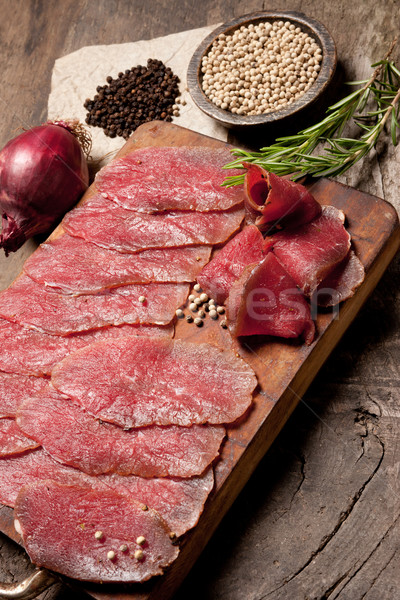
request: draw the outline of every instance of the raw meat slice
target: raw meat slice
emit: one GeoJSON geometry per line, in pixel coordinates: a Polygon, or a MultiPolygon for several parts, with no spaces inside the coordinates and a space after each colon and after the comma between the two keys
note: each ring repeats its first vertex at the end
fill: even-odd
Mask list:
{"type": "Polygon", "coordinates": [[[139,252],[144,249],[189,246],[206,244],[211,245],[220,244],[224,242],[239,228],[244,216],[242,207],[231,211],[202,213],[193,211],[172,212],[155,214],[148,214],[130,211],[98,195],[67,214],[63,221],[63,227],[70,235],[82,238],[99,246],[112,249],[121,252],[139,252]]]}
{"type": "Polygon", "coordinates": [[[78,470],[63,465],[53,460],[41,447],[32,451],[6,458],[0,458],[0,502],[7,506],[14,507],[19,490],[25,485],[37,481],[51,479],[67,485],[69,484],[86,485],[91,488],[98,478],[91,477],[78,470]]]}
{"type": "Polygon", "coordinates": [[[250,366],[230,351],[223,351],[209,344],[198,344],[181,341],[150,338],[134,339],[123,338],[92,344],[63,359],[52,372],[52,383],[60,391],[76,401],[92,415],[126,428],[150,425],[179,425],[186,426],[208,422],[214,424],[233,422],[248,409],[252,401],[252,393],[257,384],[256,376],[250,366]]]}
{"type": "Polygon", "coordinates": [[[147,479],[132,475],[124,476],[114,474],[110,475],[90,476],[76,469],[60,464],[50,457],[41,447],[33,451],[7,458],[0,458],[0,503],[9,506],[14,507],[18,493],[22,486],[37,481],[50,479],[66,485],[75,484],[93,489],[112,489],[118,493],[128,495],[157,510],[166,521],[173,532],[179,536],[196,524],[201,513],[207,497],[213,486],[213,472],[210,468],[204,476],[187,479],[155,478],[147,479]]]}
{"type": "Polygon", "coordinates": [[[42,244],[25,263],[24,270],[31,278],[38,282],[63,293],[72,294],[89,294],[101,292],[105,289],[133,283],[150,283],[155,282],[176,283],[192,282],[209,259],[211,250],[209,246],[146,250],[136,255],[120,253],[112,250],[101,248],[82,239],[64,234],[53,241],[42,244]]]}
{"type": "Polygon", "coordinates": [[[213,471],[211,467],[203,476],[186,479],[166,478],[154,478],[148,479],[132,475],[126,477],[115,475],[100,476],[96,478],[119,493],[126,494],[143,502],[155,510],[164,518],[171,530],[179,537],[197,524],[207,498],[213,487],[214,483],[213,471]]]}
{"type": "Polygon", "coordinates": [[[356,289],[360,286],[364,279],[365,275],[365,271],[363,265],[351,249],[348,255],[319,285],[313,295],[311,303],[316,309],[317,305],[327,307],[334,306],[347,299],[353,296],[356,289]]]}
{"type": "Polygon", "coordinates": [[[233,283],[242,273],[248,265],[260,262],[264,256],[263,246],[264,242],[263,237],[258,228],[252,224],[246,227],[224,246],[221,250],[202,270],[198,276],[197,280],[205,292],[219,304],[223,304],[228,296],[231,287],[233,283]]]}
{"type": "Polygon", "coordinates": [[[55,364],[68,354],[71,350],[81,347],[80,338],[66,338],[55,336],[51,336],[19,326],[6,320],[0,319],[0,338],[2,349],[0,356],[0,367],[2,371],[27,375],[43,376],[50,373],[55,364]]]}
{"type": "Polygon", "coordinates": [[[323,206],[322,215],[313,221],[295,229],[287,230],[278,233],[265,241],[269,245],[273,244],[273,251],[279,261],[307,296],[311,296],[321,282],[348,254],[350,247],[350,236],[344,227],[344,213],[332,206],[323,206]]]}
{"type": "Polygon", "coordinates": [[[15,419],[11,418],[2,418],[0,421],[0,457],[9,456],[22,453],[39,446],[33,439],[26,436],[17,425],[15,419]]]}
{"type": "Polygon", "coordinates": [[[253,222],[263,232],[277,226],[281,227],[298,226],[308,222],[321,215],[321,207],[311,194],[303,185],[278,176],[256,165],[245,163],[243,164],[247,168],[244,187],[246,195],[245,206],[249,222],[253,222]]]}
{"type": "MultiPolygon", "coordinates": [[[[227,148],[184,147],[151,147],[138,150],[112,162],[97,173],[95,181],[96,188],[118,204],[132,210],[149,213],[171,210],[221,211],[242,204],[244,199],[243,187],[237,186],[228,188],[221,186],[227,173],[221,168],[233,159],[227,148]]],[[[230,175],[240,174],[241,170],[233,170],[230,175]]]]}
{"type": "Polygon", "coordinates": [[[121,337],[133,337],[150,336],[171,337],[174,327],[158,327],[142,326],[138,327],[127,325],[116,327],[107,327],[79,334],[68,336],[54,336],[23,327],[19,325],[0,318],[0,341],[2,349],[0,353],[0,369],[4,372],[38,376],[49,375],[56,364],[68,354],[97,340],[121,337]]]}
{"type": "Polygon", "coordinates": [[[110,490],[90,490],[84,487],[62,485],[48,480],[27,485],[20,490],[15,506],[15,517],[22,535],[24,546],[33,563],[79,580],[102,582],[143,582],[155,575],[162,574],[164,568],[177,558],[180,549],[172,543],[167,525],[155,510],[149,509],[145,511],[142,504],[110,490]],[[141,545],[137,544],[138,536],[144,536],[145,542],[141,545]],[[100,538],[94,534],[98,531],[103,534],[100,538]]]}
{"type": "Polygon", "coordinates": [[[11,321],[54,335],[65,335],[104,327],[110,325],[118,326],[125,324],[149,324],[164,325],[170,323],[174,318],[176,308],[185,302],[190,288],[187,284],[165,284],[161,283],[129,285],[110,289],[98,294],[75,296],[61,294],[49,291],[29,277],[22,275],[6,290],[0,296],[0,316],[11,321]],[[138,299],[145,298],[144,302],[138,299]]]}
{"type": "Polygon", "coordinates": [[[287,338],[295,338],[302,335],[308,345],[313,341],[315,333],[315,326],[311,318],[309,305],[291,277],[287,274],[271,251],[261,263],[247,267],[240,278],[233,283],[227,302],[227,315],[230,330],[234,336],[269,335],[287,338]]]}
{"type": "Polygon", "coordinates": [[[44,387],[48,385],[48,381],[45,378],[28,376],[12,373],[0,372],[0,418],[9,417],[15,417],[17,409],[23,401],[38,393],[44,387]]]}
{"type": "Polygon", "coordinates": [[[196,425],[189,427],[170,426],[165,428],[155,426],[127,431],[108,423],[102,423],[83,411],[80,407],[64,397],[51,386],[47,386],[41,393],[27,401],[19,408],[16,420],[22,431],[40,443],[51,456],[60,462],[77,468],[91,475],[113,472],[123,475],[133,474],[145,477],[163,477],[167,476],[188,477],[201,474],[218,455],[220,446],[225,435],[224,427],[196,425]]]}

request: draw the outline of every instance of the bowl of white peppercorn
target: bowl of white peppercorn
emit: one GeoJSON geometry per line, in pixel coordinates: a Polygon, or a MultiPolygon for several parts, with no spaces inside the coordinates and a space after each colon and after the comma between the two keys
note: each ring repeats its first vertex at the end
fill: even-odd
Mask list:
{"type": "Polygon", "coordinates": [[[204,39],[195,52],[189,64],[187,75],[188,89],[195,104],[206,114],[229,128],[238,128],[268,125],[293,116],[318,100],[327,88],[334,75],[337,61],[335,43],[325,26],[314,19],[297,12],[281,11],[268,11],[248,14],[220,26],[204,39]]]}

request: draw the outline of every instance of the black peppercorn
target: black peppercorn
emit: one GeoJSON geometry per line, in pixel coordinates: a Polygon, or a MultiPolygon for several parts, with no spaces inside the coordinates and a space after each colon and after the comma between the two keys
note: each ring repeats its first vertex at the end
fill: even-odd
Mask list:
{"type": "Polygon", "coordinates": [[[173,107],[176,99],[179,95],[179,78],[158,59],[149,59],[146,67],[140,65],[119,73],[118,78],[114,79],[110,76],[106,77],[107,85],[95,88],[97,93],[92,100],[88,98],[84,101],[84,106],[87,111],[86,123],[103,128],[105,135],[112,137],[121,136],[126,140],[135,129],[143,123],[156,119],[172,121],[171,115],[177,112],[173,107]]]}

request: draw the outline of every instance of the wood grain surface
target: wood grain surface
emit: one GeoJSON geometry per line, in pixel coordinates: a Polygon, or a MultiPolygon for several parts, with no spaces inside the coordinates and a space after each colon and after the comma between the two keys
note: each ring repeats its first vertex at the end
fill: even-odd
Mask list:
{"type": "MultiPolygon", "coordinates": [[[[400,506],[398,485],[400,320],[399,315],[399,261],[397,257],[291,418],[291,419],[242,492],[174,599],[231,600],[288,599],[394,600],[399,588],[399,522],[400,506]]],[[[365,78],[370,64],[383,56],[398,31],[399,4],[396,0],[319,2],[309,0],[265,2],[249,0],[244,8],[240,0],[166,1],[38,1],[20,0],[12,3],[0,0],[0,63],[2,72],[0,135],[1,147],[22,126],[36,125],[45,119],[52,67],[56,58],[86,45],[114,43],[145,39],[228,20],[247,12],[266,8],[299,10],[322,21],[330,29],[338,48],[339,70],[344,80],[365,78]]],[[[399,208],[400,150],[391,146],[386,137],[372,154],[340,180],[362,191],[384,198],[399,208]]],[[[4,536],[0,540],[0,577],[5,581],[19,580],[32,570],[28,560],[18,546],[4,536]]],[[[24,261],[36,246],[38,240],[28,242],[18,253],[0,260],[0,287],[5,288],[19,272],[24,261]]],[[[61,583],[40,596],[48,600],[78,599],[82,596],[61,583]]],[[[256,148],[268,142],[267,133],[260,138],[255,131],[250,138],[242,135],[233,142],[256,148]]],[[[337,86],[331,90],[336,99],[344,92],[337,86]]],[[[296,130],[305,123],[295,123],[296,130]]]]}

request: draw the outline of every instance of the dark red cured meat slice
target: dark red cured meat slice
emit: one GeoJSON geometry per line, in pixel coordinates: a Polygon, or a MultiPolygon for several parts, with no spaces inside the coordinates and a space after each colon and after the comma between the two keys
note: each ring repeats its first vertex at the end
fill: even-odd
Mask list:
{"type": "Polygon", "coordinates": [[[324,206],[320,217],[307,224],[295,229],[287,230],[278,233],[266,240],[267,245],[273,243],[273,251],[279,261],[307,296],[311,295],[322,281],[346,256],[350,248],[350,236],[344,227],[344,213],[332,206],[324,206]]]}
{"type": "Polygon", "coordinates": [[[351,249],[348,255],[319,285],[312,298],[312,304],[315,306],[322,306],[327,307],[334,306],[343,301],[353,296],[355,291],[363,281],[365,276],[365,271],[361,262],[351,249]]]}
{"type": "Polygon", "coordinates": [[[204,504],[214,485],[213,469],[209,469],[202,477],[193,477],[188,479],[158,478],[147,479],[131,475],[124,477],[113,475],[100,476],[96,478],[119,493],[128,495],[138,499],[154,509],[164,518],[171,530],[179,537],[196,525],[203,510],[204,504]]]}
{"type": "Polygon", "coordinates": [[[182,341],[150,338],[134,339],[122,338],[92,344],[67,357],[56,366],[52,374],[52,382],[57,389],[76,401],[92,415],[124,427],[137,427],[155,424],[160,425],[179,425],[186,426],[208,422],[214,424],[233,422],[251,406],[253,391],[257,384],[257,379],[251,368],[231,351],[223,351],[209,344],[196,344],[182,341]]]}
{"type": "MultiPolygon", "coordinates": [[[[242,204],[244,199],[242,186],[226,187],[221,186],[227,173],[221,168],[232,159],[229,150],[224,148],[184,147],[152,147],[138,150],[112,162],[98,172],[95,181],[96,188],[119,205],[132,210],[149,213],[170,210],[223,211],[242,204]]],[[[236,170],[232,174],[238,174],[242,171],[236,170]]]]}
{"type": "Polygon", "coordinates": [[[234,336],[269,335],[287,338],[295,338],[302,335],[308,344],[312,342],[315,334],[315,326],[311,318],[309,305],[291,277],[287,274],[274,255],[270,252],[260,264],[247,267],[243,274],[233,285],[227,301],[227,315],[230,330],[234,336]]]}
{"type": "Polygon", "coordinates": [[[214,212],[204,213],[192,211],[185,211],[154,214],[146,214],[125,209],[97,194],[82,206],[74,209],[63,219],[63,227],[70,235],[82,238],[99,246],[112,249],[121,252],[139,252],[144,249],[202,245],[214,245],[223,243],[239,228],[244,216],[244,212],[242,208],[225,212],[214,212]]]}
{"type": "Polygon", "coordinates": [[[53,241],[42,244],[25,263],[24,270],[30,277],[39,283],[57,290],[63,293],[82,294],[98,293],[105,289],[133,283],[172,282],[191,282],[195,280],[202,267],[208,262],[211,250],[209,246],[146,250],[136,255],[120,253],[112,250],[101,248],[82,239],[64,234],[53,241]]]}
{"type": "Polygon", "coordinates": [[[9,456],[22,453],[39,446],[33,439],[26,436],[17,425],[15,419],[11,418],[2,418],[0,421],[0,457],[9,456]]]}
{"type": "Polygon", "coordinates": [[[143,510],[142,504],[110,490],[90,490],[85,487],[66,486],[50,481],[41,481],[23,487],[18,496],[15,507],[15,517],[22,534],[24,546],[33,563],[76,579],[97,582],[143,582],[153,576],[162,574],[164,568],[177,558],[180,549],[171,542],[168,528],[162,518],[153,509],[143,510]],[[141,548],[144,556],[142,560],[135,558],[135,553],[141,548]],[[138,536],[143,536],[146,541],[141,547],[136,542],[138,536]],[[96,530],[104,533],[100,540],[95,537],[96,530]],[[115,551],[115,559],[107,558],[110,551],[115,551]],[[119,550],[122,544],[128,545],[126,551],[119,550]]]}
{"type": "Polygon", "coordinates": [[[137,327],[126,325],[119,327],[109,327],[70,336],[54,336],[23,327],[19,325],[0,318],[0,341],[2,349],[0,353],[0,369],[4,372],[38,376],[49,375],[54,367],[59,361],[70,353],[97,340],[121,337],[131,337],[152,336],[171,337],[174,327],[157,327],[143,326],[137,327]]]}
{"type": "Polygon", "coordinates": [[[100,422],[57,392],[51,385],[36,396],[26,401],[19,409],[16,420],[22,431],[40,443],[53,458],[63,463],[79,469],[90,475],[113,472],[123,475],[133,474],[145,477],[162,477],[166,476],[189,477],[202,474],[209,465],[218,455],[220,446],[225,435],[225,429],[219,426],[165,427],[154,426],[126,431],[117,426],[100,422]]]}
{"type": "Polygon", "coordinates": [[[36,394],[43,388],[48,385],[48,381],[43,378],[3,372],[0,371],[0,418],[9,417],[15,417],[17,409],[23,401],[36,394]]]}
{"type": "Polygon", "coordinates": [[[252,225],[246,227],[224,246],[218,253],[202,270],[198,276],[197,280],[205,292],[219,304],[223,304],[228,296],[231,287],[233,283],[242,273],[247,266],[261,261],[264,256],[263,246],[264,242],[263,237],[258,228],[252,225]]]}
{"type": "Polygon", "coordinates": [[[246,196],[245,206],[250,222],[254,222],[257,227],[264,232],[276,226],[284,227],[297,226],[307,223],[321,214],[321,207],[308,190],[302,185],[269,172],[258,166],[245,163],[246,168],[245,181],[244,185],[246,196]]]}
{"type": "Polygon", "coordinates": [[[176,308],[185,302],[190,288],[187,284],[146,284],[129,285],[111,289],[99,294],[75,296],[55,293],[47,290],[27,276],[21,276],[6,290],[0,296],[0,316],[11,321],[55,335],[65,335],[112,325],[117,326],[125,324],[149,324],[166,325],[174,319],[176,308]],[[138,300],[142,297],[146,298],[144,302],[138,300]]]}
{"type": "Polygon", "coordinates": [[[7,458],[0,458],[0,503],[13,508],[19,491],[26,484],[49,479],[66,485],[75,484],[93,489],[112,489],[121,494],[127,494],[159,512],[166,521],[173,532],[180,536],[197,523],[207,497],[213,486],[213,472],[210,468],[204,476],[187,479],[157,478],[147,479],[132,475],[128,476],[113,475],[90,476],[76,469],[60,464],[50,457],[41,447],[33,451],[7,458]]]}

